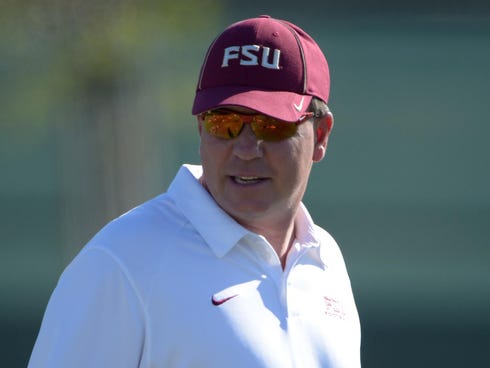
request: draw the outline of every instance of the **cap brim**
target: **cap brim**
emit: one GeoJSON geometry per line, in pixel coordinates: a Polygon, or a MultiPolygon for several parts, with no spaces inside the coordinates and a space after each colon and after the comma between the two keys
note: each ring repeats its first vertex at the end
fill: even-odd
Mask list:
{"type": "Polygon", "coordinates": [[[242,87],[224,86],[220,87],[209,88],[196,92],[195,98],[192,110],[192,114],[196,115],[209,110],[227,106],[238,106],[254,110],[266,115],[288,122],[295,122],[301,119],[304,115],[308,108],[312,98],[310,95],[303,95],[285,91],[267,91],[252,89],[248,87],[242,87]]]}

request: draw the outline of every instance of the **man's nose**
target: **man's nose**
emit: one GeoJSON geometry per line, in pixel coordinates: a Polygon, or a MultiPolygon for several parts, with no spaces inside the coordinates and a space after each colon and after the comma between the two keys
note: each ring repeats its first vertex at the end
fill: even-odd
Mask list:
{"type": "Polygon", "coordinates": [[[255,135],[251,128],[250,124],[244,124],[243,129],[237,137],[233,139],[233,154],[243,160],[250,160],[262,157],[263,153],[263,140],[258,139],[255,135]]]}

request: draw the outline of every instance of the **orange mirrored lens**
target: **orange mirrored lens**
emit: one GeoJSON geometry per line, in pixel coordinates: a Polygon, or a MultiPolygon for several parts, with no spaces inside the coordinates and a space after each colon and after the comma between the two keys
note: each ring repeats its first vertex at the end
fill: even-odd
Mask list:
{"type": "Polygon", "coordinates": [[[292,137],[296,133],[297,129],[297,124],[285,122],[262,115],[255,115],[251,125],[254,133],[258,138],[268,141],[277,141],[286,139],[292,137]]]}
{"type": "Polygon", "coordinates": [[[239,115],[235,114],[221,114],[207,113],[204,118],[204,122],[203,124],[206,131],[210,134],[217,137],[225,139],[232,139],[238,136],[241,131],[243,126],[243,122],[239,115]]]}
{"type": "Polygon", "coordinates": [[[257,138],[266,141],[278,141],[292,137],[297,132],[297,124],[282,121],[263,115],[244,115],[233,113],[222,114],[209,112],[204,115],[203,126],[210,135],[225,139],[233,139],[239,135],[243,127],[243,123],[250,123],[253,131],[257,138]]]}

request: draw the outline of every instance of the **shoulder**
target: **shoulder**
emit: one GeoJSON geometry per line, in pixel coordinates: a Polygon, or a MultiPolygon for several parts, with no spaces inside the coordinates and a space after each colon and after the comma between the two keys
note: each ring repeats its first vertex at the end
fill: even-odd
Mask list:
{"type": "Polygon", "coordinates": [[[330,251],[340,252],[340,249],[338,244],[334,238],[328,231],[321,227],[315,224],[314,227],[315,235],[319,242],[321,247],[329,250],[330,251]]]}
{"type": "Polygon", "coordinates": [[[152,281],[169,260],[168,251],[173,248],[184,229],[189,232],[187,221],[177,208],[173,202],[165,193],[140,205],[109,223],[96,234],[84,247],[67,268],[68,272],[80,275],[91,274],[106,281],[115,279],[124,280],[142,293],[151,287],[152,281]]]}
{"type": "Polygon", "coordinates": [[[315,234],[319,242],[320,252],[321,257],[324,263],[329,266],[344,272],[346,271],[345,261],[340,247],[337,242],[334,238],[328,231],[321,227],[315,224],[315,234]]]}
{"type": "Polygon", "coordinates": [[[164,239],[185,225],[187,221],[168,195],[163,194],[136,207],[110,222],[97,233],[89,242],[86,247],[99,247],[104,248],[116,254],[121,254],[141,251],[143,248],[148,251],[155,247],[161,248],[162,244],[162,238],[164,239]]]}

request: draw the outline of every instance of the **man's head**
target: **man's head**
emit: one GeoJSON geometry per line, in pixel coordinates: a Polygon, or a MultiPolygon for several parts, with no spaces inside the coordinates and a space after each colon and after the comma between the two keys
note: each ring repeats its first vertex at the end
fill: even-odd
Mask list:
{"type": "Polygon", "coordinates": [[[203,183],[219,205],[237,221],[250,228],[252,223],[270,226],[275,222],[286,222],[293,218],[305,191],[313,162],[320,161],[324,157],[329,134],[333,124],[333,118],[326,104],[329,93],[329,73],[326,59],[315,41],[300,28],[288,22],[264,16],[236,23],[227,28],[210,46],[202,68],[192,112],[198,116],[201,139],[200,153],[204,172],[203,183]]]}

